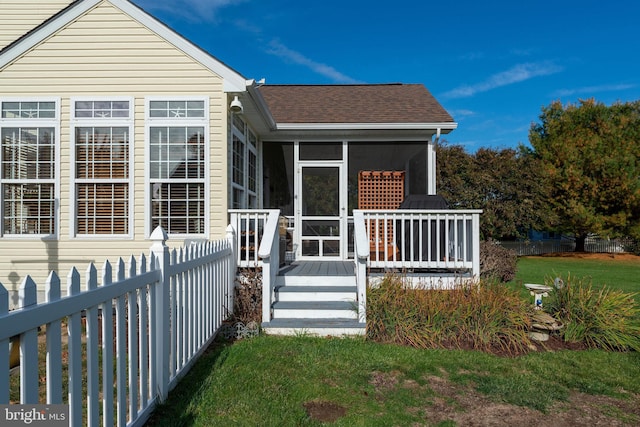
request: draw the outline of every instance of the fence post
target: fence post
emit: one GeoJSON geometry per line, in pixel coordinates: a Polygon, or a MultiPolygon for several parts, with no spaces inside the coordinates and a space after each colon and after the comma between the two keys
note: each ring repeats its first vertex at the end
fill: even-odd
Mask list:
{"type": "Polygon", "coordinates": [[[168,236],[163,227],[157,226],[149,238],[153,242],[150,249],[151,253],[156,257],[156,268],[160,270],[161,279],[157,286],[156,297],[154,302],[155,306],[155,331],[154,329],[156,348],[155,347],[156,358],[155,374],[157,381],[157,391],[159,403],[164,402],[168,396],[169,378],[170,342],[168,338],[170,334],[170,277],[169,272],[170,260],[169,249],[166,243],[168,236]]]}
{"type": "Polygon", "coordinates": [[[228,263],[228,270],[227,303],[228,309],[227,316],[231,316],[234,311],[235,282],[238,254],[235,252],[237,251],[235,230],[231,223],[226,230],[226,238],[229,243],[232,253],[228,263]]]}

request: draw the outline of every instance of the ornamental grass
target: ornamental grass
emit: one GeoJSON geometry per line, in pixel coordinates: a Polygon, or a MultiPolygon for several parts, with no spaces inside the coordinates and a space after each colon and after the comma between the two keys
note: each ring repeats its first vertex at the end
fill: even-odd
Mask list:
{"type": "Polygon", "coordinates": [[[396,343],[421,348],[451,348],[483,350],[491,353],[515,355],[525,353],[530,343],[527,333],[530,323],[530,305],[521,299],[518,293],[504,286],[491,281],[483,281],[475,285],[460,285],[453,289],[441,290],[430,289],[426,286],[410,285],[403,276],[388,274],[379,285],[368,290],[367,307],[367,337],[379,342],[396,343]]]}
{"type": "Polygon", "coordinates": [[[565,278],[546,279],[546,284],[555,287],[551,293],[545,305],[545,310],[564,323],[565,327],[561,332],[565,341],[572,342],[580,342],[591,348],[598,348],[615,351],[640,350],[640,310],[635,299],[638,293],[629,293],[606,286],[595,288],[588,277],[579,278],[569,275],[565,278]],[[555,286],[558,282],[561,286],[555,286]]]}

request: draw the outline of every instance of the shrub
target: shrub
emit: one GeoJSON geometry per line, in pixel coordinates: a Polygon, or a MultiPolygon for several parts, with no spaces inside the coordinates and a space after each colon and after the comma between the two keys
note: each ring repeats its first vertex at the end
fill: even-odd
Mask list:
{"type": "Polygon", "coordinates": [[[438,290],[409,286],[401,275],[387,275],[378,287],[368,289],[367,308],[367,337],[375,341],[402,344],[420,348],[451,348],[474,349],[503,354],[517,354],[526,352],[529,341],[527,331],[530,322],[528,304],[522,300],[516,292],[496,283],[482,283],[478,286],[461,286],[448,290],[438,290]]]}
{"type": "Polygon", "coordinates": [[[238,320],[246,324],[253,322],[261,323],[262,317],[262,275],[254,269],[241,269],[237,277],[236,282],[234,300],[234,310],[233,317],[238,320]]]}
{"type": "MultiPolygon", "coordinates": [[[[636,293],[628,293],[605,286],[601,288],[595,289],[587,278],[574,278],[569,275],[566,279],[561,278],[563,285],[553,290],[544,307],[550,314],[564,323],[565,327],[562,332],[564,340],[570,342],[583,342],[589,347],[620,351],[632,349],[640,352],[640,310],[636,305],[634,298],[636,293]]],[[[553,286],[555,282],[550,279],[545,279],[548,285],[553,286]]]]}
{"type": "Polygon", "coordinates": [[[480,243],[480,272],[481,278],[485,279],[496,280],[505,283],[514,279],[517,271],[517,256],[515,252],[501,246],[498,242],[490,240],[491,241],[484,241],[480,243]]]}

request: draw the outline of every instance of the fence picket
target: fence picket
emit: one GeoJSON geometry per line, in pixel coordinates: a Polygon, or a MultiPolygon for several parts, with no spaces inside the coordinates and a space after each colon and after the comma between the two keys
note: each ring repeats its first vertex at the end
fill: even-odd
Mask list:
{"type": "MultiPolygon", "coordinates": [[[[98,305],[86,308],[86,337],[87,373],[87,423],[90,427],[99,425],[100,416],[99,411],[100,398],[99,397],[99,369],[98,318],[98,305]]],[[[97,270],[93,262],[87,269],[85,277],[87,289],[90,291],[98,288],[97,275],[97,270]]]]}
{"type": "MultiPolygon", "coordinates": [[[[103,403],[103,415],[102,417],[104,426],[114,426],[113,395],[114,390],[113,379],[113,359],[114,355],[113,350],[113,304],[112,299],[101,303],[102,319],[102,344],[101,349],[102,353],[103,403]]],[[[107,259],[103,265],[102,272],[102,287],[109,287],[112,283],[112,268],[110,263],[107,259]]]]}
{"type": "MultiPolygon", "coordinates": [[[[82,339],[81,312],[77,311],[68,317],[68,360],[69,386],[70,426],[80,426],[83,424],[82,417],[83,401],[82,390],[82,339]]],[[[67,294],[71,296],[76,295],[80,293],[80,275],[77,269],[73,267],[67,277],[67,294]]]]}
{"type": "MultiPolygon", "coordinates": [[[[58,319],[46,324],[46,352],[47,398],[47,403],[52,404],[62,404],[62,339],[61,320],[58,319]]],[[[55,272],[51,272],[46,280],[45,289],[45,301],[49,303],[60,300],[61,296],[61,283],[59,277],[55,272]]]]}
{"type": "MultiPolygon", "coordinates": [[[[9,382],[10,374],[9,369],[0,369],[0,404],[9,404],[9,382]]],[[[10,360],[10,338],[8,337],[5,339],[0,339],[0,367],[4,366],[9,368],[10,360]]],[[[6,315],[10,311],[8,310],[9,304],[9,293],[2,283],[0,281],[0,318],[6,315]]]]}
{"type": "MultiPolygon", "coordinates": [[[[148,286],[140,287],[138,304],[139,306],[139,344],[140,354],[139,361],[140,383],[140,392],[139,396],[141,408],[146,408],[148,404],[148,400],[149,396],[148,391],[148,369],[148,359],[149,337],[148,331],[149,317],[149,313],[148,306],[149,302],[148,293],[148,286]]],[[[140,274],[146,273],[146,258],[143,253],[140,258],[140,274]]]]}
{"type": "MultiPolygon", "coordinates": [[[[128,398],[129,406],[128,410],[131,418],[135,418],[138,411],[138,356],[139,352],[138,345],[138,307],[137,303],[138,299],[137,290],[134,290],[127,293],[127,339],[128,337],[127,345],[128,353],[127,351],[128,372],[127,376],[128,380],[128,398]]],[[[132,278],[136,276],[137,263],[135,259],[132,255],[129,260],[129,270],[128,277],[132,278]]]]}
{"type": "Polygon", "coordinates": [[[68,383],[70,412],[70,425],[142,426],[155,406],[166,399],[167,394],[186,373],[215,336],[229,305],[224,297],[232,293],[236,255],[233,250],[234,233],[224,241],[199,244],[170,253],[165,243],[167,236],[163,229],[156,229],[150,238],[153,242],[150,257],[130,258],[127,271],[122,257],[118,261],[114,281],[112,265],[105,260],[99,279],[95,265],[89,265],[82,280],[75,266],[67,274],[66,297],[61,296],[60,279],[54,271],[47,277],[44,303],[37,305],[37,286],[28,275],[20,289],[20,307],[9,313],[9,293],[0,283],[0,365],[7,368],[0,368],[0,404],[8,403],[14,391],[10,389],[9,360],[10,343],[13,336],[20,336],[20,402],[25,403],[39,403],[38,342],[38,327],[44,325],[46,329],[46,402],[52,404],[65,402],[61,390],[68,383]],[[66,338],[68,359],[64,361],[62,323],[67,322],[66,338]],[[68,376],[63,379],[63,363],[68,364],[68,376]],[[83,358],[86,354],[86,372],[83,368],[83,358]],[[86,379],[86,394],[82,389],[86,379]],[[85,290],[80,291],[83,279],[85,290]],[[87,321],[85,333],[83,319],[87,321]]]}
{"type": "MultiPolygon", "coordinates": [[[[21,361],[20,366],[21,388],[21,403],[26,404],[33,404],[38,403],[38,349],[37,345],[38,333],[37,327],[24,332],[20,337],[20,347],[21,361]]],[[[36,284],[29,275],[24,280],[20,289],[19,298],[20,308],[27,308],[37,304],[37,293],[36,284]]]]}
{"type": "MultiPolygon", "coordinates": [[[[118,426],[124,426],[126,423],[127,410],[126,399],[126,369],[127,365],[126,330],[126,297],[126,293],[119,296],[116,300],[116,334],[115,338],[116,344],[116,421],[118,426]]],[[[117,266],[116,275],[118,282],[123,281],[125,277],[125,271],[123,259],[119,258],[117,266]]]]}

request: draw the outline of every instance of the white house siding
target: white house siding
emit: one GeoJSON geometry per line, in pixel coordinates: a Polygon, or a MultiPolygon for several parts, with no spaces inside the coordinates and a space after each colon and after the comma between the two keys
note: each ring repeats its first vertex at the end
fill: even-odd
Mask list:
{"type": "MultiPolygon", "coordinates": [[[[54,269],[64,276],[73,265],[84,270],[90,260],[102,265],[105,259],[115,260],[119,257],[147,253],[150,245],[145,227],[148,213],[145,197],[145,96],[183,96],[206,95],[210,101],[210,205],[209,238],[216,239],[224,236],[227,220],[226,95],[222,90],[222,79],[176,48],[105,1],[65,28],[0,71],[0,97],[58,97],[60,101],[60,199],[58,241],[44,241],[27,237],[18,239],[0,238],[0,281],[8,288],[16,289],[27,274],[43,284],[49,270],[54,269]],[[134,158],[134,216],[132,238],[127,240],[101,237],[77,239],[72,236],[70,214],[74,201],[70,199],[70,98],[79,96],[100,98],[122,96],[133,97],[135,106],[134,158]]],[[[169,245],[178,246],[184,242],[169,240],[169,245]]]]}
{"type": "Polygon", "coordinates": [[[0,0],[0,50],[28,32],[62,9],[70,4],[74,0],[0,0]]]}

